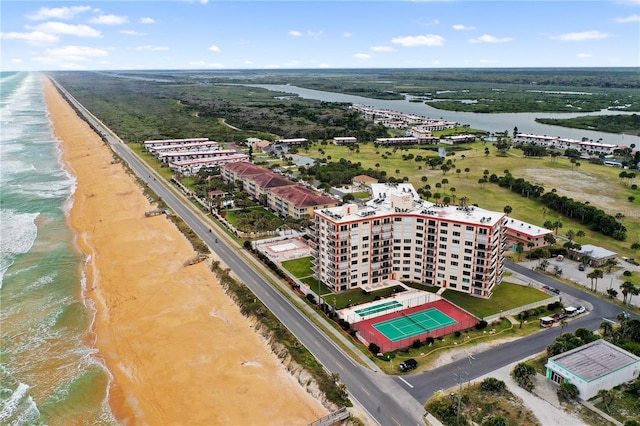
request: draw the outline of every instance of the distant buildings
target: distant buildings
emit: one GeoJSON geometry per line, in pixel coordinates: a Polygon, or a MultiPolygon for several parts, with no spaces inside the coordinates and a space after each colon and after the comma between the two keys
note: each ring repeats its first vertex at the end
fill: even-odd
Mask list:
{"type": "Polygon", "coordinates": [[[150,140],[143,143],[146,150],[158,158],[161,162],[169,164],[169,167],[176,172],[187,176],[195,174],[203,167],[213,167],[228,163],[248,160],[250,156],[233,150],[225,150],[221,149],[218,143],[213,141],[209,141],[208,138],[191,138],[188,139],[150,140]]]}
{"type": "Polygon", "coordinates": [[[557,137],[525,134],[517,134],[513,140],[513,144],[536,145],[546,147],[552,149],[564,150],[569,148],[574,149],[582,153],[594,155],[604,154],[606,155],[613,154],[614,150],[619,148],[617,145],[588,141],[581,141],[557,137]]]}
{"type": "Polygon", "coordinates": [[[588,256],[589,261],[588,263],[593,266],[596,267],[604,265],[609,259],[616,259],[617,253],[597,246],[591,245],[583,245],[579,248],[570,249],[569,252],[570,257],[578,261],[582,261],[583,257],[588,256]]]}
{"type": "Polygon", "coordinates": [[[392,280],[406,280],[440,287],[488,298],[497,284],[501,283],[504,266],[504,251],[506,244],[505,214],[476,208],[435,204],[421,199],[410,184],[375,184],[371,184],[373,198],[362,209],[354,204],[314,210],[313,245],[315,252],[314,270],[316,278],[334,291],[339,292],[392,280]]]}

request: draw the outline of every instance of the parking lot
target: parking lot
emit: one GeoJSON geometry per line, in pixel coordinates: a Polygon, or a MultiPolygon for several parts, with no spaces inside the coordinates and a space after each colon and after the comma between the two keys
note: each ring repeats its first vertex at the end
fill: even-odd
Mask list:
{"type": "MultiPolygon", "coordinates": [[[[586,276],[596,268],[590,266],[586,266],[581,270],[581,263],[565,258],[558,260],[558,258],[550,258],[547,272],[553,272],[555,266],[559,267],[562,271],[561,278],[567,279],[588,289],[591,289],[591,279],[586,276]]],[[[625,261],[618,259],[618,263],[617,267],[613,268],[612,272],[608,274],[605,267],[598,268],[603,272],[603,278],[597,279],[597,292],[607,296],[606,290],[612,288],[618,291],[617,299],[623,300],[622,292],[620,290],[620,286],[624,281],[621,277],[623,270],[640,271],[640,267],[634,265],[625,261]]],[[[534,269],[539,265],[540,260],[533,260],[529,261],[520,262],[521,265],[534,269]]],[[[551,293],[556,293],[550,290],[551,293]]]]}

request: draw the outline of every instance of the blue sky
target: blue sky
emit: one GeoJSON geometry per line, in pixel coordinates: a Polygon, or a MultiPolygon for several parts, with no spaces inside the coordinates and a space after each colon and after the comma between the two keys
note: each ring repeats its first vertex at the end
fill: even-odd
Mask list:
{"type": "Polygon", "coordinates": [[[553,67],[605,67],[640,66],[640,0],[584,1],[507,1],[401,1],[177,1],[4,1],[0,2],[0,70],[232,69],[361,68],[452,68],[553,67]]]}

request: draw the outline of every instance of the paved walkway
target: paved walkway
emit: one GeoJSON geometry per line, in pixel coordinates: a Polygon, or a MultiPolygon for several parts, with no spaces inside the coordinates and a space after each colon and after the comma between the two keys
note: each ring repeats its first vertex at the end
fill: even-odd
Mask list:
{"type": "Polygon", "coordinates": [[[534,393],[530,393],[521,387],[513,380],[509,374],[510,370],[517,364],[517,362],[501,368],[475,380],[480,381],[488,377],[492,377],[504,381],[510,391],[522,400],[524,404],[535,416],[539,421],[542,426],[587,426],[589,425],[576,416],[563,410],[557,398],[555,386],[543,376],[539,374],[535,378],[536,386],[534,393]]]}

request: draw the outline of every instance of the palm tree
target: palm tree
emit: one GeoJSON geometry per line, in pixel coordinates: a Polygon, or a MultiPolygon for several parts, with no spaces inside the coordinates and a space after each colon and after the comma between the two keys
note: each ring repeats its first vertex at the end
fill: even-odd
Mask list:
{"type": "Polygon", "coordinates": [[[613,331],[613,324],[608,321],[604,321],[600,324],[600,328],[602,331],[602,335],[606,337],[612,335],[613,331]]]}
{"type": "Polygon", "coordinates": [[[503,210],[506,215],[508,216],[512,211],[512,207],[510,205],[506,205],[503,210]]]}
{"type": "Polygon", "coordinates": [[[552,225],[555,227],[555,231],[556,235],[558,234],[558,230],[560,227],[561,229],[563,225],[561,221],[557,221],[552,225]]]}
{"type": "Polygon", "coordinates": [[[628,295],[633,292],[633,290],[635,287],[634,283],[630,281],[624,281],[620,286],[623,296],[623,304],[626,304],[628,295]]]}
{"type": "Polygon", "coordinates": [[[584,231],[580,230],[576,232],[575,236],[579,238],[585,237],[585,235],[586,235],[584,231]]]}
{"type": "Polygon", "coordinates": [[[443,188],[443,193],[446,193],[446,186],[449,182],[448,179],[444,178],[441,181],[443,188]]]}
{"type": "Polygon", "coordinates": [[[567,327],[568,323],[566,320],[562,320],[560,321],[561,329],[560,336],[564,335],[563,334],[564,329],[567,327]]]}
{"type": "Polygon", "coordinates": [[[464,170],[466,174],[466,176],[467,178],[470,171],[470,167],[469,169],[468,167],[464,169],[464,170]]]}
{"type": "Polygon", "coordinates": [[[575,238],[576,234],[576,232],[572,230],[568,230],[566,234],[566,235],[570,242],[575,238]]]}
{"type": "Polygon", "coordinates": [[[636,242],[632,243],[630,248],[633,250],[634,255],[635,257],[636,251],[640,249],[640,242],[636,242]]]}
{"type": "Polygon", "coordinates": [[[604,405],[607,412],[608,414],[610,411],[608,406],[612,403],[615,398],[615,390],[602,389],[598,391],[598,395],[601,399],[604,405]]]}
{"type": "Polygon", "coordinates": [[[605,266],[607,270],[607,273],[611,273],[612,269],[617,265],[617,261],[614,259],[607,259],[606,263],[605,261],[605,266]]]}

